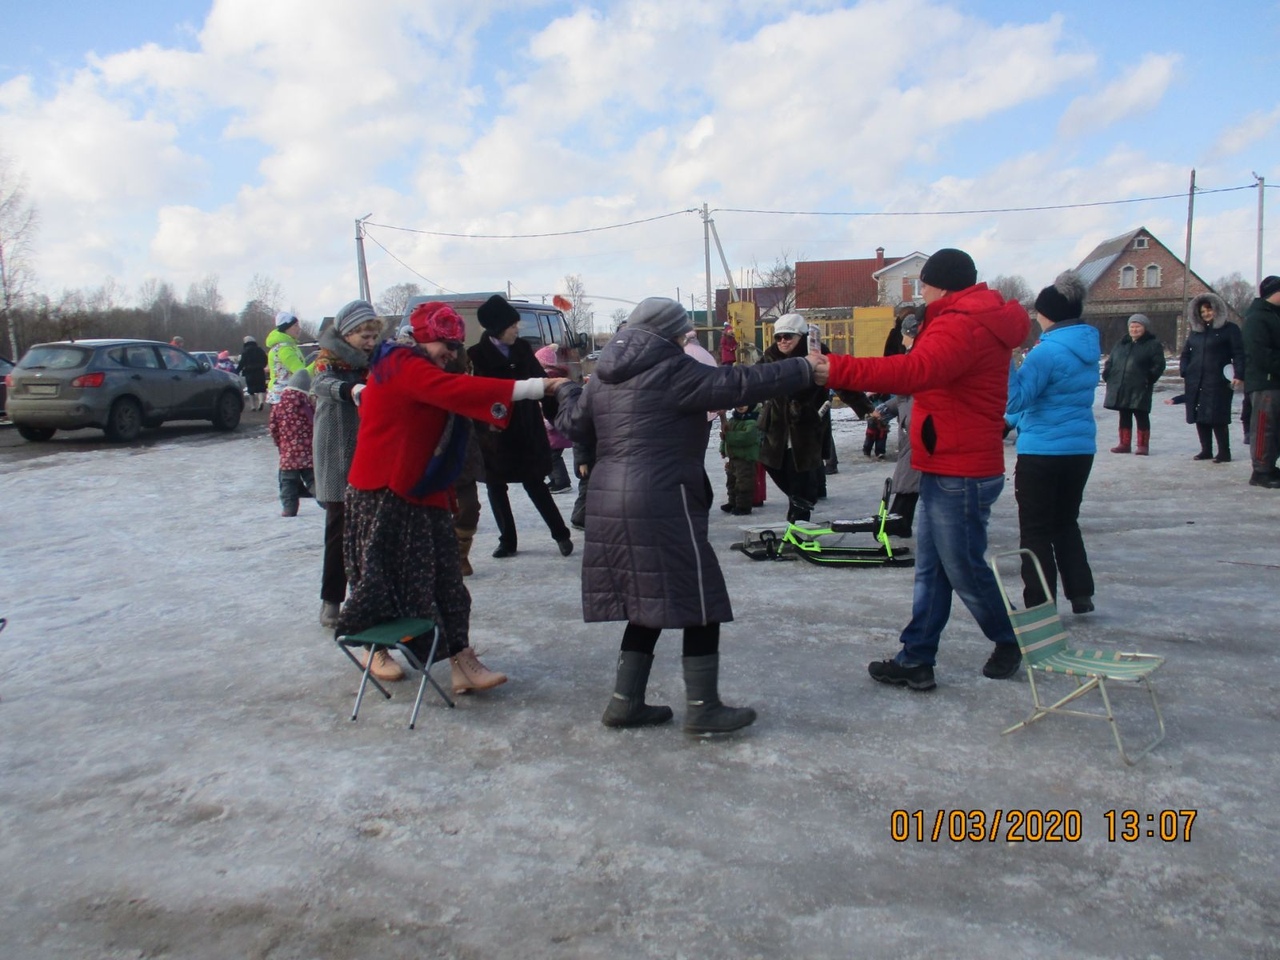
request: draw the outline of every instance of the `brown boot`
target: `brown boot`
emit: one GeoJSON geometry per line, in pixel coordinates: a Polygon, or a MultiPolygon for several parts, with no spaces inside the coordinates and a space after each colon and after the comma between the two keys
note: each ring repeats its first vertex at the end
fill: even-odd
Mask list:
{"type": "Polygon", "coordinates": [[[490,670],[478,660],[472,648],[468,646],[451,657],[452,679],[453,693],[458,694],[487,690],[507,682],[507,675],[490,670]]]}
{"type": "Polygon", "coordinates": [[[1136,441],[1133,454],[1143,456],[1149,455],[1149,445],[1150,431],[1138,430],[1136,436],[1136,441]]]}
{"type": "Polygon", "coordinates": [[[1119,429],[1119,444],[1115,447],[1111,448],[1109,452],[1116,453],[1131,453],[1132,429],[1119,429]]]}
{"type": "Polygon", "coordinates": [[[477,528],[469,528],[455,527],[455,532],[457,537],[463,577],[470,576],[475,572],[469,561],[469,554],[477,528]]]}
{"type": "MultiPolygon", "coordinates": [[[[404,671],[385,649],[379,648],[373,652],[373,664],[369,674],[380,681],[391,682],[403,680],[405,676],[404,671]]],[[[361,667],[365,667],[370,652],[366,650],[359,658],[361,667]]]]}

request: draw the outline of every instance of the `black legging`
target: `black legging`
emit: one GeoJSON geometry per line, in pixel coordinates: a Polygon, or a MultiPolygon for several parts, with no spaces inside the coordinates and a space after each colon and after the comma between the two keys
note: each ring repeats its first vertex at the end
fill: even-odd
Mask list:
{"type": "MultiPolygon", "coordinates": [[[[718,654],[720,623],[703,624],[683,628],[683,657],[709,656],[718,654]]],[[[639,652],[652,656],[661,632],[661,628],[651,628],[628,622],[620,649],[625,652],[639,652]]]]}
{"type": "MultiPolygon", "coordinates": [[[[518,548],[518,536],[508,494],[508,484],[490,480],[486,485],[490,505],[500,536],[500,545],[512,551],[518,548]]],[[[526,481],[521,484],[556,541],[568,540],[571,535],[545,482],[540,479],[535,481],[526,481]]]]}
{"type": "Polygon", "coordinates": [[[1135,420],[1139,431],[1150,432],[1150,421],[1149,412],[1119,408],[1119,430],[1132,430],[1135,420]]]}

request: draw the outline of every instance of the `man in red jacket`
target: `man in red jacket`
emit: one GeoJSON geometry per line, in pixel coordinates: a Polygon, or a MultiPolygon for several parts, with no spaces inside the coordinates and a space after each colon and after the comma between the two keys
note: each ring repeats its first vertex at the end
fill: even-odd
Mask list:
{"type": "Polygon", "coordinates": [[[933,669],[941,631],[949,619],[953,591],[957,593],[995,647],[982,673],[993,680],[1015,675],[1022,659],[994,576],[985,562],[988,516],[1004,485],[1003,431],[1011,351],[1024,341],[1030,326],[1025,308],[976,281],[976,267],[968,253],[946,247],[930,257],[920,273],[926,312],[912,351],[896,356],[859,358],[830,354],[830,388],[911,395],[915,398],[911,422],[912,465],[921,475],[912,618],[901,634],[902,649],[893,659],[870,663],[868,672],[877,681],[926,691],[936,686],[933,669]]]}

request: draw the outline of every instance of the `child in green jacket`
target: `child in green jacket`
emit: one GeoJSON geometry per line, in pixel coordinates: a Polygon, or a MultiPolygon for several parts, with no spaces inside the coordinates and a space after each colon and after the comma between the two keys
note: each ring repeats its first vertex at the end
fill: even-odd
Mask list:
{"type": "Polygon", "coordinates": [[[759,406],[754,404],[749,406],[739,406],[734,409],[723,430],[720,451],[722,456],[727,457],[726,465],[728,501],[720,506],[723,511],[742,516],[751,514],[756,484],[756,463],[759,459],[760,437],[757,422],[759,414],[759,406]]]}

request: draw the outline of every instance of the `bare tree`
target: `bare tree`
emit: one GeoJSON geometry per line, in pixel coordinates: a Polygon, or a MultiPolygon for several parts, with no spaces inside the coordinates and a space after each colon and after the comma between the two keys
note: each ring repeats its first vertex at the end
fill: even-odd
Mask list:
{"type": "Polygon", "coordinates": [[[568,332],[575,341],[580,333],[589,332],[593,315],[593,305],[586,297],[585,286],[580,275],[567,275],[564,279],[566,297],[570,303],[570,308],[566,312],[566,324],[568,332]]]}
{"type": "Polygon", "coordinates": [[[28,289],[33,277],[28,258],[38,223],[36,208],[26,200],[25,179],[15,171],[12,163],[8,158],[0,157],[0,310],[8,332],[10,349],[15,362],[19,357],[18,312],[27,297],[28,289]]]}
{"type": "Polygon", "coordinates": [[[794,311],[796,302],[796,266],[785,249],[771,266],[762,270],[755,264],[755,272],[760,279],[761,286],[773,292],[771,297],[772,303],[762,302],[761,291],[756,295],[761,318],[770,317],[775,318],[794,311]]]}
{"type": "Polygon", "coordinates": [[[247,291],[247,303],[258,302],[272,316],[281,309],[281,305],[284,299],[281,286],[266,274],[255,273],[250,280],[247,291]]]}
{"type": "Polygon", "coordinates": [[[153,315],[161,324],[160,330],[167,335],[177,301],[175,291],[170,283],[153,278],[149,278],[140,285],[138,295],[139,306],[153,315]]]}
{"type": "Polygon", "coordinates": [[[210,316],[218,314],[222,309],[223,298],[219,291],[219,277],[215,274],[207,274],[200,282],[190,284],[186,300],[186,306],[206,311],[210,316]]]}
{"type": "Polygon", "coordinates": [[[621,328],[631,313],[624,308],[617,308],[611,313],[610,318],[612,325],[611,329],[615,331],[621,328]]]}
{"type": "Polygon", "coordinates": [[[85,299],[87,309],[93,312],[105,312],[115,309],[121,302],[123,295],[123,289],[114,277],[108,276],[104,281],[102,285],[86,294],[85,299]]]}
{"type": "Polygon", "coordinates": [[[987,282],[987,287],[998,291],[1006,301],[1016,301],[1022,304],[1029,311],[1034,305],[1036,294],[1025,279],[1018,275],[1001,275],[987,282]]]}
{"type": "Polygon", "coordinates": [[[374,306],[380,316],[401,316],[411,298],[421,296],[422,292],[418,284],[411,282],[404,282],[385,289],[374,306]]]}
{"type": "Polygon", "coordinates": [[[1255,297],[1255,287],[1238,272],[1219,278],[1211,287],[1221,296],[1226,303],[1239,317],[1243,317],[1244,312],[1255,297]]]}

